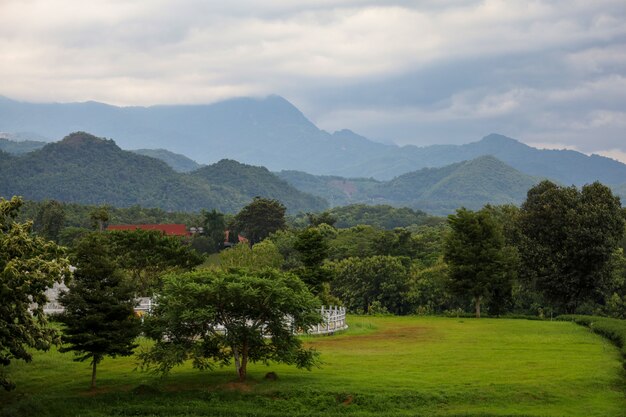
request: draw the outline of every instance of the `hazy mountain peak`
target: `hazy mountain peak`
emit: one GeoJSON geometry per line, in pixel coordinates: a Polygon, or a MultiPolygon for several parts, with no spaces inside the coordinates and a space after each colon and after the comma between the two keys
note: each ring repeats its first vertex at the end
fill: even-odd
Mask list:
{"type": "Polygon", "coordinates": [[[97,137],[91,134],[84,132],[73,132],[65,137],[57,143],[60,145],[71,146],[80,147],[78,146],[97,145],[114,145],[117,149],[117,146],[113,140],[106,139],[97,137]]]}
{"type": "Polygon", "coordinates": [[[494,145],[518,145],[522,143],[512,138],[496,133],[492,133],[480,139],[479,143],[489,144],[494,145]]]}

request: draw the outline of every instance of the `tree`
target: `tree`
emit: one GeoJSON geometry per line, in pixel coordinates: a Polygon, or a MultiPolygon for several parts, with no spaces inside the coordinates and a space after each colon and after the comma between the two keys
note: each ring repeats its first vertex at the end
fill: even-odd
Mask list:
{"type": "Polygon", "coordinates": [[[245,381],[247,374],[247,363],[252,362],[280,362],[308,369],[315,365],[317,356],[315,351],[303,348],[300,340],[293,332],[297,329],[305,329],[320,322],[319,302],[296,276],[273,269],[258,271],[234,270],[227,271],[207,270],[167,277],[163,290],[159,296],[157,306],[152,315],[146,319],[146,334],[156,342],[151,349],[139,355],[145,367],[155,367],[158,371],[166,373],[173,367],[190,359],[196,368],[209,369],[215,361],[224,365],[234,360],[236,371],[240,381],[245,381]]]}
{"type": "Polygon", "coordinates": [[[324,284],[332,280],[332,276],[327,269],[322,267],[329,253],[329,248],[327,240],[317,227],[310,227],[299,232],[293,246],[298,252],[303,266],[296,270],[297,275],[305,282],[314,293],[318,295],[322,292],[324,284]]]}
{"type": "Polygon", "coordinates": [[[204,234],[209,240],[211,249],[210,253],[215,253],[223,249],[225,237],[226,224],[224,214],[217,211],[214,208],[211,212],[205,211],[202,212],[203,220],[204,234]]]}
{"type": "Polygon", "coordinates": [[[368,312],[372,305],[378,304],[384,309],[395,314],[409,314],[408,294],[409,290],[409,268],[406,262],[407,258],[384,256],[373,256],[365,258],[348,258],[330,265],[334,273],[334,279],[331,284],[332,293],[344,302],[349,310],[359,312],[368,312]]]}
{"type": "Polygon", "coordinates": [[[168,236],[159,231],[137,230],[130,231],[113,231],[108,233],[112,246],[112,252],[120,266],[129,272],[139,294],[144,296],[150,295],[152,291],[160,286],[159,276],[166,272],[177,268],[185,270],[189,270],[202,263],[203,259],[193,248],[176,236],[168,236]]]}
{"type": "Polygon", "coordinates": [[[264,239],[272,233],[285,228],[285,215],[286,209],[284,205],[277,200],[255,197],[253,201],[242,209],[234,218],[234,224],[237,230],[239,230],[248,238],[251,245],[259,242],[264,239]]]}
{"type": "Polygon", "coordinates": [[[140,321],[134,314],[134,289],[124,278],[123,272],[117,267],[106,236],[98,233],[91,233],[78,241],[72,261],[77,268],[74,273],[72,281],[68,283],[69,292],[62,293],[58,300],[66,308],[60,319],[66,327],[62,336],[63,343],[68,344],[60,349],[61,352],[74,351],[77,356],[75,361],[84,361],[90,359],[92,368],[91,389],[96,387],[96,366],[107,356],[130,356],[137,345],[134,342],[140,331],[140,321]]]}
{"type": "Polygon", "coordinates": [[[525,282],[542,293],[546,300],[559,310],[572,313],[585,301],[602,301],[601,290],[611,276],[611,259],[615,251],[619,247],[624,231],[624,218],[619,198],[614,196],[609,188],[597,182],[583,187],[580,191],[575,187],[562,187],[548,181],[544,181],[529,190],[526,201],[522,205],[518,221],[521,238],[519,247],[522,265],[521,272],[525,282]]]}
{"type": "Polygon", "coordinates": [[[283,258],[275,244],[268,239],[251,247],[246,244],[238,244],[220,253],[219,261],[221,268],[226,270],[234,268],[242,268],[252,270],[259,270],[267,268],[280,268],[283,262],[283,258]]]}
{"type": "Polygon", "coordinates": [[[45,202],[40,206],[34,221],[33,229],[41,236],[56,243],[59,243],[59,235],[65,224],[65,211],[62,205],[58,201],[50,200],[45,202]]]}
{"type": "Polygon", "coordinates": [[[22,203],[21,199],[14,197],[10,200],[0,199],[0,381],[0,386],[7,390],[15,387],[3,369],[15,359],[31,362],[32,358],[31,349],[46,350],[57,340],[56,331],[49,327],[43,308],[46,302],[45,291],[56,282],[61,282],[64,275],[69,273],[69,262],[64,256],[63,250],[53,243],[42,238],[30,235],[32,223],[18,223],[14,221],[22,203]]]}
{"type": "Polygon", "coordinates": [[[105,207],[99,207],[94,209],[90,212],[90,216],[92,228],[97,230],[101,232],[105,230],[109,219],[109,210],[105,207]]]}
{"type": "Polygon", "coordinates": [[[326,224],[332,227],[338,221],[329,211],[325,211],[319,214],[313,213],[307,213],[306,215],[310,225],[313,226],[319,226],[322,224],[326,224]]]}
{"type": "Polygon", "coordinates": [[[481,304],[485,298],[504,297],[510,297],[511,289],[511,283],[514,278],[517,265],[517,258],[514,248],[506,245],[501,225],[495,221],[489,210],[484,209],[476,212],[462,208],[457,210],[457,214],[448,216],[448,221],[451,229],[446,239],[444,247],[444,260],[449,264],[450,286],[451,291],[460,296],[471,296],[474,302],[476,317],[480,319],[481,311],[481,304]]]}

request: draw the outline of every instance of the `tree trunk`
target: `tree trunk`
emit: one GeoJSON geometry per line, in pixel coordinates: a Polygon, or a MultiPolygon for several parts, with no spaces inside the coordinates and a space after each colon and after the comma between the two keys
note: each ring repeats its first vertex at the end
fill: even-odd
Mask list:
{"type": "Polygon", "coordinates": [[[236,346],[232,346],[234,347],[231,347],[233,353],[235,366],[237,374],[239,375],[240,373],[240,359],[238,350],[236,346]]]}
{"type": "Polygon", "coordinates": [[[97,362],[94,357],[92,364],[92,371],[91,384],[90,389],[92,389],[92,390],[96,388],[96,370],[97,362]]]}
{"type": "Polygon", "coordinates": [[[238,370],[239,378],[240,382],[244,382],[246,380],[247,372],[248,350],[247,346],[245,343],[242,348],[241,360],[241,364],[238,370]]]}
{"type": "Polygon", "coordinates": [[[480,296],[475,298],[475,310],[476,318],[480,318],[481,316],[481,304],[482,296],[481,298],[480,296]]]}

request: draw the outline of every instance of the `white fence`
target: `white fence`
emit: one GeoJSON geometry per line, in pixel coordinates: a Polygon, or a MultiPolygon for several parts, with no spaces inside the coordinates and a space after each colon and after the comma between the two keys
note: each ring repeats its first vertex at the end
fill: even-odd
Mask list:
{"type": "MultiPolygon", "coordinates": [[[[332,334],[338,331],[345,330],[348,328],[346,320],[346,311],[345,307],[332,306],[328,307],[322,306],[320,310],[323,322],[309,329],[306,333],[312,335],[319,335],[332,334]]],[[[55,288],[55,291],[48,294],[49,301],[44,307],[44,312],[47,314],[61,313],[64,309],[58,302],[56,298],[59,288],[55,288]]],[[[141,297],[136,300],[137,304],[134,310],[141,315],[150,313],[155,304],[150,297],[141,297]]]]}
{"type": "Polygon", "coordinates": [[[348,327],[346,320],[346,308],[336,306],[326,307],[322,306],[320,312],[324,321],[311,329],[306,333],[315,335],[332,334],[335,332],[347,329],[348,327]]]}

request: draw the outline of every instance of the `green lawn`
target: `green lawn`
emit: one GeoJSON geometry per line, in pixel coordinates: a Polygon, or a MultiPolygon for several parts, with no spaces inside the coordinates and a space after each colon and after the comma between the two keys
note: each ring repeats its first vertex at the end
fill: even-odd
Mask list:
{"type": "Polygon", "coordinates": [[[243,385],[236,383],[234,369],[226,368],[201,373],[188,367],[177,369],[165,379],[135,370],[134,358],[106,359],[99,368],[99,388],[94,392],[87,391],[91,372],[87,364],[72,362],[72,355],[53,352],[36,355],[32,363],[14,365],[10,371],[19,388],[11,393],[0,392],[0,415],[33,416],[276,416],[398,415],[415,416],[626,416],[626,376],[616,348],[587,329],[568,322],[548,322],[517,320],[396,317],[350,317],[351,329],[342,335],[306,339],[322,353],[323,367],[309,372],[278,365],[253,365],[250,370],[251,382],[243,385]],[[262,379],[267,371],[274,371],[280,376],[276,382],[262,379]]]}

